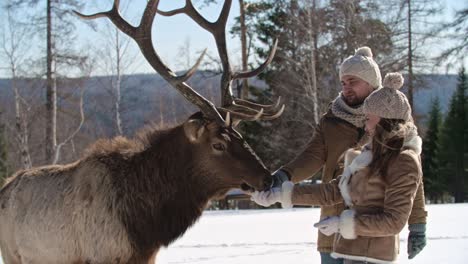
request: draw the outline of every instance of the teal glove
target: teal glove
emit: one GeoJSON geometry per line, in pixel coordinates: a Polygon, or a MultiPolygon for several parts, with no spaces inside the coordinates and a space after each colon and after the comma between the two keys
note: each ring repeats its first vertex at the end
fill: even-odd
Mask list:
{"type": "Polygon", "coordinates": [[[418,224],[410,224],[409,226],[408,245],[407,250],[409,259],[412,259],[423,250],[426,245],[426,224],[424,223],[420,223],[418,224]]]}

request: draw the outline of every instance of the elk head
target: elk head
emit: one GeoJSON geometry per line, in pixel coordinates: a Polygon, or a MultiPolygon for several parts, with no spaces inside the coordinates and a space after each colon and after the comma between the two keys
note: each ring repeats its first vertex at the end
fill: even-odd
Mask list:
{"type": "Polygon", "coordinates": [[[209,177],[208,182],[216,182],[222,194],[232,188],[241,188],[245,190],[255,189],[262,190],[271,186],[271,180],[270,173],[261,161],[240,134],[232,126],[221,126],[217,123],[203,117],[203,113],[199,112],[190,117],[183,125],[185,134],[192,146],[193,155],[196,160],[197,166],[208,172],[209,177]]]}
{"type": "Polygon", "coordinates": [[[280,105],[280,99],[273,105],[263,105],[233,97],[232,91],[232,80],[252,77],[257,75],[266,68],[273,58],[277,44],[276,40],[266,61],[254,70],[245,72],[233,72],[230,65],[226,45],[226,24],[232,0],[226,0],[217,21],[209,22],[196,10],[190,0],[186,0],[184,7],[170,11],[164,11],[158,10],[159,0],[148,0],[142,17],[139,26],[134,27],[119,15],[119,0],[114,0],[112,9],[108,11],[89,15],[85,15],[75,12],[79,16],[86,19],[93,19],[101,17],[107,17],[123,32],[136,41],[144,56],[153,68],[167,81],[189,101],[195,105],[201,110],[201,114],[195,114],[183,125],[185,133],[189,141],[204,159],[199,161],[206,164],[207,168],[212,169],[234,188],[241,184],[244,189],[252,187],[261,190],[268,186],[271,182],[270,174],[257,156],[234,128],[240,121],[269,120],[279,117],[284,109],[284,105],[280,105]],[[203,28],[212,34],[216,42],[217,48],[223,69],[220,86],[222,106],[217,108],[209,101],[184,82],[194,74],[204,55],[203,53],[192,68],[185,74],[178,76],[162,62],[152,43],[152,25],[156,14],[171,16],[184,13],[203,28]]]}

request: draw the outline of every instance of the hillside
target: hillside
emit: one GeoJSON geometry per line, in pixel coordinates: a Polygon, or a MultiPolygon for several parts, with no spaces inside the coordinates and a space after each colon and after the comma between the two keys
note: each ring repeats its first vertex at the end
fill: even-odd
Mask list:
{"type": "MultiPolygon", "coordinates": [[[[139,128],[148,123],[178,124],[196,109],[164,81],[158,74],[139,74],[137,75],[127,75],[122,78],[122,116],[126,134],[132,134],[139,128]]],[[[86,87],[85,96],[85,115],[87,119],[99,124],[103,130],[103,134],[111,135],[114,128],[114,124],[112,112],[113,106],[113,95],[111,87],[112,76],[93,77],[80,84],[86,87]]],[[[451,96],[456,89],[457,81],[457,75],[421,75],[417,78],[421,81],[417,86],[414,96],[414,112],[424,120],[430,108],[433,98],[439,98],[443,113],[447,112],[451,96]]],[[[198,92],[210,100],[219,104],[219,76],[213,76],[205,72],[199,72],[192,77],[189,82],[198,92]]],[[[43,105],[43,83],[31,80],[21,81],[22,93],[29,96],[28,100],[33,104],[43,105]]],[[[13,106],[13,94],[10,87],[11,83],[9,79],[0,79],[0,102],[4,112],[11,113],[13,106]]],[[[63,82],[65,88],[59,88],[59,98],[66,98],[78,94],[76,87],[76,80],[68,80],[63,82]]],[[[251,84],[264,87],[264,83],[258,80],[252,80],[251,84]]],[[[63,105],[64,100],[59,100],[63,105]]]]}

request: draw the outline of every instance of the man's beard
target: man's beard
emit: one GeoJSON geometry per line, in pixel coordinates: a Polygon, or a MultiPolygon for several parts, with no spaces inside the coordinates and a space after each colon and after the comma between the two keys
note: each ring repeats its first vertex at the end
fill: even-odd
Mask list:
{"type": "Polygon", "coordinates": [[[343,95],[344,100],[347,105],[352,107],[355,106],[361,105],[364,102],[365,98],[359,98],[355,95],[347,96],[343,95]]]}

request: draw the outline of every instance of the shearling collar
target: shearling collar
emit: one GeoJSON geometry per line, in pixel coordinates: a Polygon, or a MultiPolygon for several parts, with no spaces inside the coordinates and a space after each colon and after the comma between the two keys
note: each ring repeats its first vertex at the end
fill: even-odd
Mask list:
{"type": "Polygon", "coordinates": [[[422,140],[420,136],[416,135],[416,136],[407,137],[404,142],[404,143],[403,147],[406,148],[410,149],[414,151],[419,155],[422,153],[422,140]]]}
{"type": "Polygon", "coordinates": [[[372,152],[368,145],[362,148],[362,152],[358,155],[351,161],[350,160],[353,155],[356,154],[356,151],[351,149],[345,153],[345,164],[349,164],[344,169],[338,184],[341,194],[347,206],[351,206],[353,205],[349,190],[349,183],[353,174],[362,169],[368,166],[372,160],[372,152]]]}
{"type": "MultiPolygon", "coordinates": [[[[346,205],[351,206],[353,205],[352,200],[349,193],[349,187],[348,185],[352,175],[358,171],[368,166],[372,160],[372,144],[368,143],[359,151],[352,149],[346,151],[345,156],[345,167],[340,179],[339,184],[339,188],[346,205]]],[[[420,156],[422,149],[422,139],[418,136],[416,127],[411,124],[406,132],[405,140],[403,146],[404,149],[410,149],[414,151],[420,156]]]]}

